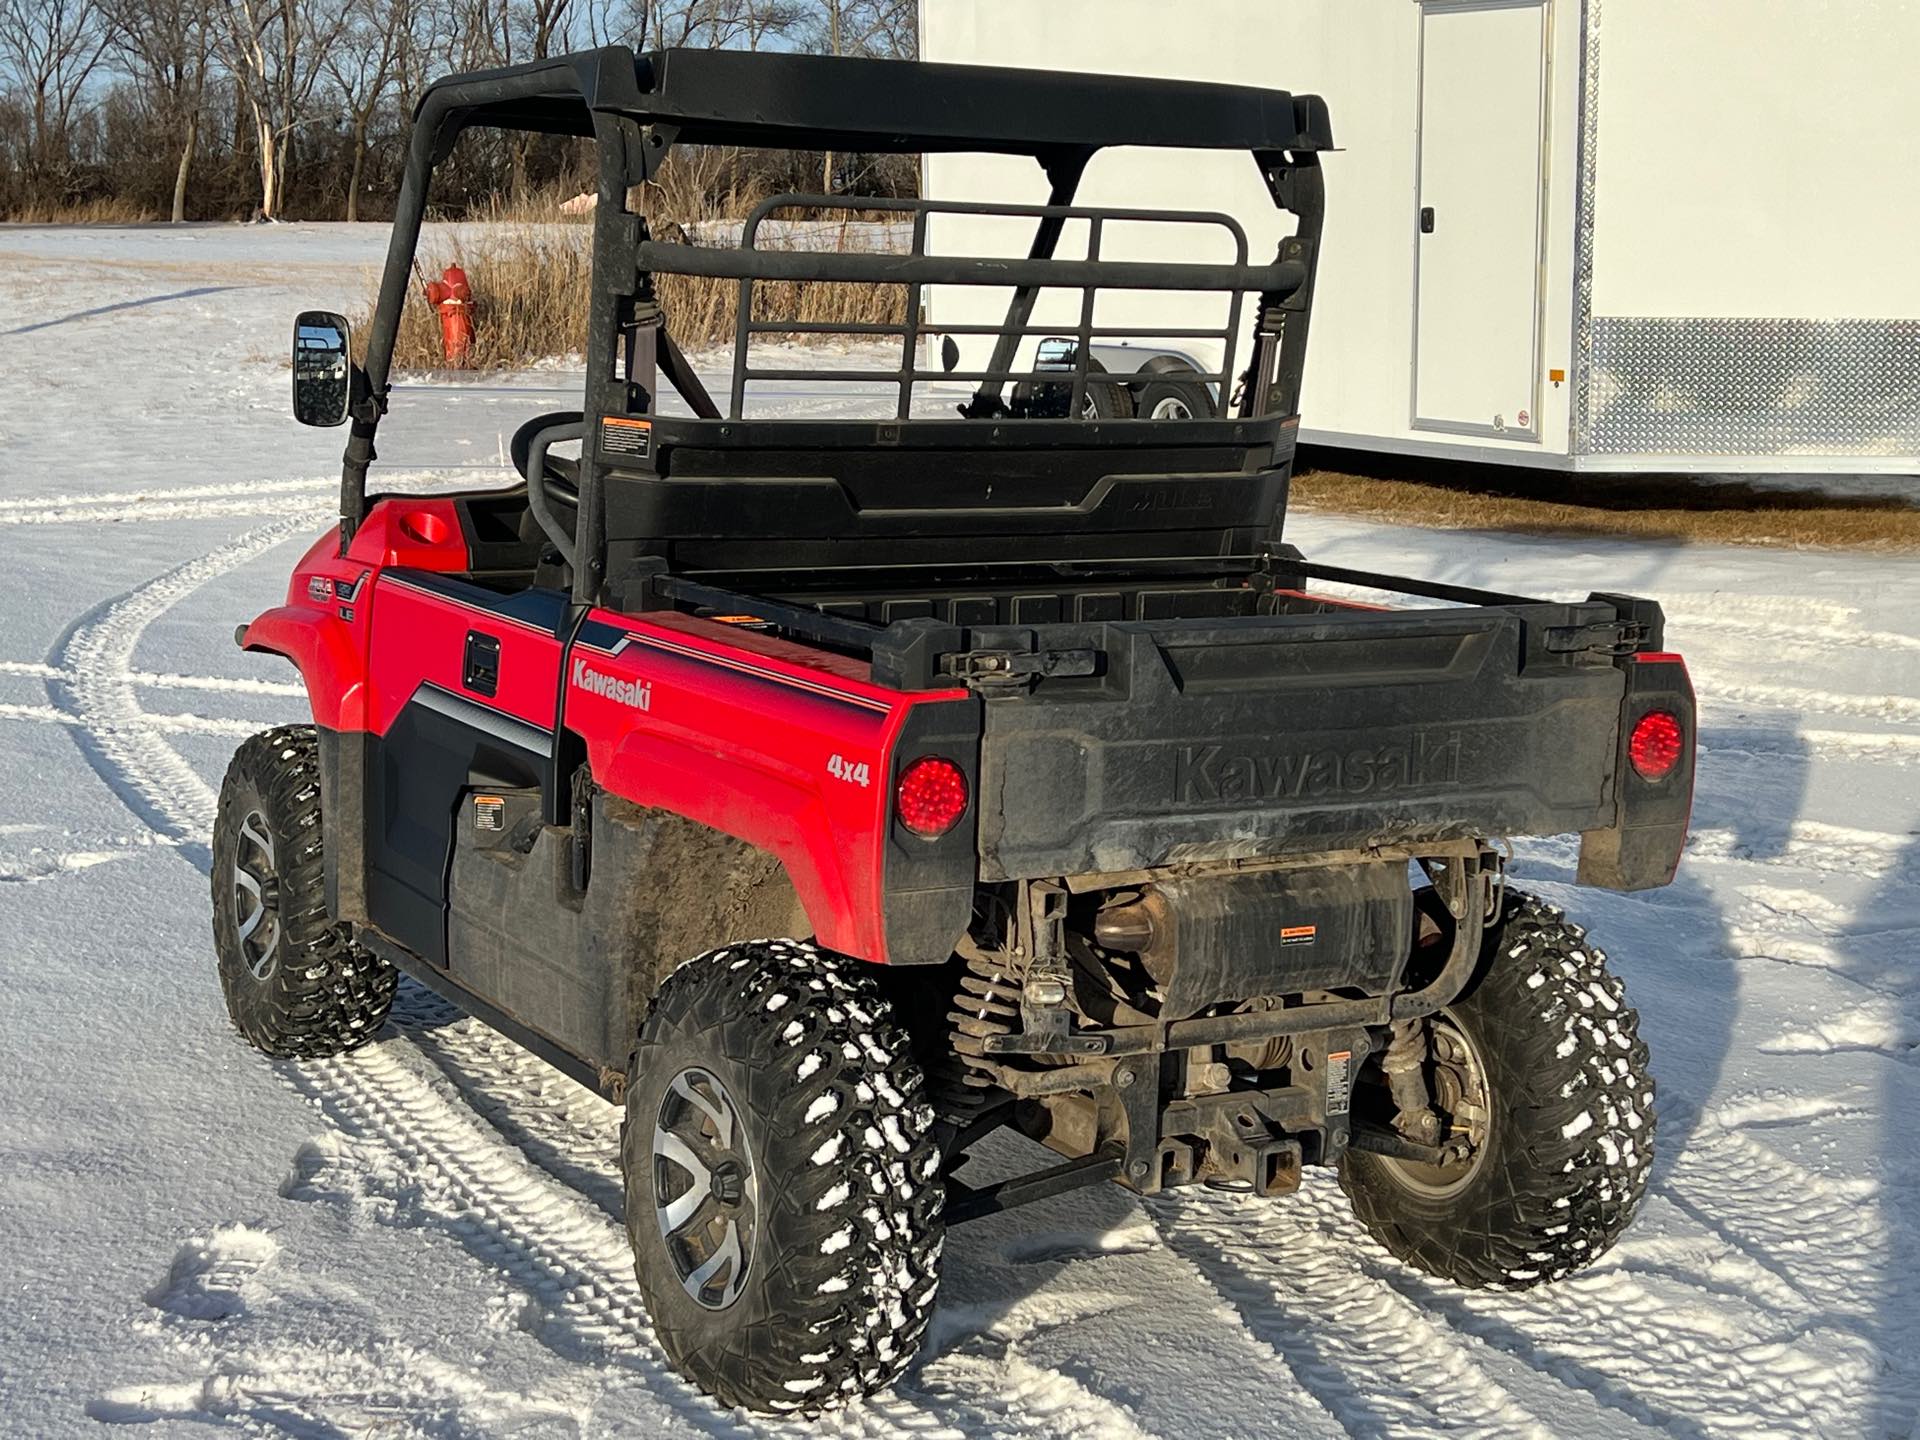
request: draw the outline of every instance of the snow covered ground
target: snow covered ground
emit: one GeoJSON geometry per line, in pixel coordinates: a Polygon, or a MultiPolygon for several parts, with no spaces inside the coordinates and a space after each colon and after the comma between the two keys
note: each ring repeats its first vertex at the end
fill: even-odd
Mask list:
{"type": "MultiPolygon", "coordinates": [[[[357,305],[382,240],[374,228],[0,231],[0,1298],[0,1434],[67,1435],[138,1424],[146,1435],[457,1436],[786,1434],[715,1407],[675,1378],[648,1337],[620,1224],[613,1109],[413,989],[378,1044],[335,1063],[270,1064],[227,1028],[209,949],[205,840],[218,779],[240,735],[303,712],[290,672],[233,649],[232,625],[276,600],[296,550],[326,522],[341,437],[290,423],[281,353],[293,309],[357,305]]],[[[1676,886],[1634,898],[1573,890],[1567,842],[1524,845],[1517,873],[1587,922],[1628,979],[1660,1082],[1660,1156],[1642,1220],[1591,1273],[1521,1297],[1462,1292],[1401,1267],[1361,1235],[1327,1176],[1282,1203],[1201,1191],[1142,1204],[1117,1191],[1084,1192],[956,1231],[928,1353],[892,1394],[817,1428],[826,1434],[1013,1437],[1226,1435],[1911,1436],[1920,1390],[1920,560],[1443,534],[1307,517],[1292,532],[1314,557],[1526,592],[1626,589],[1662,598],[1702,695],[1703,745],[1694,838],[1676,886]]],[[[424,483],[502,478],[501,437],[550,400],[481,385],[400,396],[382,442],[385,470],[424,483]]]]}

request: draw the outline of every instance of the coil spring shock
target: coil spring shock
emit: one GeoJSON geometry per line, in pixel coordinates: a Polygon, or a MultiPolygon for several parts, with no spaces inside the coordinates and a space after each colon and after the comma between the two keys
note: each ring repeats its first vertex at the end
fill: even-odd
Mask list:
{"type": "Polygon", "coordinates": [[[1020,1002],[1023,973],[1016,958],[1007,951],[985,951],[969,937],[961,942],[958,953],[963,966],[948,1015],[950,1053],[960,1062],[939,1077],[949,1107],[974,1111],[990,1101],[987,1091],[998,1090],[994,1063],[985,1055],[984,1042],[989,1038],[1016,1033],[1020,1028],[1020,1002]]]}

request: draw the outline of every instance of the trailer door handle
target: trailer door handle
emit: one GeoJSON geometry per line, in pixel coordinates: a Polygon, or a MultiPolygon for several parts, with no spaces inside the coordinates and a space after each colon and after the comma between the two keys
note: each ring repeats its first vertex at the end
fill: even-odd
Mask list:
{"type": "Polygon", "coordinates": [[[471,630],[466,636],[463,673],[463,686],[471,692],[491,697],[496,694],[500,672],[500,643],[499,638],[471,630]]]}
{"type": "Polygon", "coordinates": [[[1435,210],[1433,206],[1422,207],[1419,213],[1419,225],[1421,234],[1433,234],[1435,229],[1435,210]]]}

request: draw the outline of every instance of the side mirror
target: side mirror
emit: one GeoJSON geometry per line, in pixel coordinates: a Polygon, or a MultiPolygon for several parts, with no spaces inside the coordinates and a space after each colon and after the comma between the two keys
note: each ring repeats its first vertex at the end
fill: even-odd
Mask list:
{"type": "Polygon", "coordinates": [[[350,328],[345,318],[334,312],[308,311],[296,316],[292,349],[292,395],[294,418],[303,425],[334,428],[347,420],[351,401],[353,369],[350,357],[350,328]]]}
{"type": "Polygon", "coordinates": [[[961,357],[958,345],[952,336],[948,335],[943,338],[941,350],[941,361],[943,370],[949,373],[956,369],[961,357]]]}

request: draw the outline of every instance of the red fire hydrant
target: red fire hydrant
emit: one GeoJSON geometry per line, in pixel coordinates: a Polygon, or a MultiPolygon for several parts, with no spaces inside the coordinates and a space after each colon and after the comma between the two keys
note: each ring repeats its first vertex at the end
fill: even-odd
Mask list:
{"type": "Polygon", "coordinates": [[[427,299],[438,311],[442,332],[444,354],[448,364],[458,369],[464,366],[474,338],[471,288],[464,269],[450,263],[445,269],[440,280],[429,282],[426,287],[427,299]]]}

